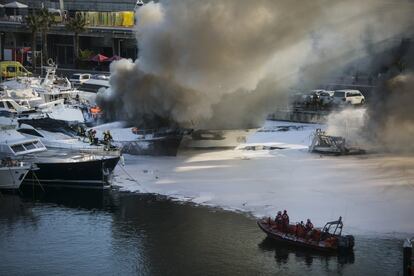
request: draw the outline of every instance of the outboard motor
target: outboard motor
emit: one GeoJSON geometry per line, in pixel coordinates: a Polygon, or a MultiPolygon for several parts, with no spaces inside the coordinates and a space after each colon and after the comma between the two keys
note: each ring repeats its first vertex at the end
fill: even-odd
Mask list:
{"type": "Polygon", "coordinates": [[[354,246],[355,243],[354,238],[352,235],[345,235],[347,236],[342,236],[338,237],[338,249],[343,250],[352,250],[354,246]]]}

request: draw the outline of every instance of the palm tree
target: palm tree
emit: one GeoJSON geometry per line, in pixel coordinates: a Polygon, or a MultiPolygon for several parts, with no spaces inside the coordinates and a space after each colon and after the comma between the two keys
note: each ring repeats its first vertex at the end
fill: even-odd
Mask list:
{"type": "Polygon", "coordinates": [[[31,41],[32,59],[32,67],[35,71],[36,65],[36,54],[37,46],[36,48],[37,33],[39,32],[40,18],[37,14],[29,14],[26,18],[26,23],[28,28],[30,29],[32,37],[31,41]]]}
{"type": "Polygon", "coordinates": [[[87,23],[86,19],[82,15],[77,13],[74,17],[70,18],[66,24],[66,29],[69,31],[74,33],[74,38],[73,42],[74,46],[74,61],[75,65],[76,65],[79,58],[79,34],[85,32],[87,23]]]}
{"type": "Polygon", "coordinates": [[[42,53],[43,51],[43,60],[46,64],[48,58],[47,35],[51,27],[55,22],[55,20],[53,14],[49,12],[47,8],[43,8],[38,12],[39,20],[39,24],[42,35],[43,48],[42,53]]]}

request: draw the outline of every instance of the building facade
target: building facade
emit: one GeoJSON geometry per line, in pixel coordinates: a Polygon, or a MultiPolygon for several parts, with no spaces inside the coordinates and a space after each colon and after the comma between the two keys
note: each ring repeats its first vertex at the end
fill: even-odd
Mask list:
{"type": "MultiPolygon", "coordinates": [[[[47,36],[48,56],[51,58],[61,67],[74,67],[74,61],[73,56],[74,50],[74,34],[68,31],[65,27],[65,21],[69,17],[73,16],[77,13],[81,13],[88,18],[88,25],[85,32],[80,34],[80,50],[88,53],[101,54],[110,57],[115,55],[127,58],[136,59],[138,50],[134,32],[134,10],[136,7],[136,0],[47,0],[43,1],[35,0],[22,0],[18,2],[28,6],[26,8],[12,9],[3,8],[0,14],[0,60],[21,59],[21,57],[24,64],[25,61],[19,53],[24,49],[31,47],[32,35],[25,22],[26,15],[35,11],[43,7],[47,8],[62,19],[52,26],[47,36]]],[[[39,33],[37,36],[37,50],[41,51],[43,42],[39,33]]],[[[5,0],[0,0],[0,4],[6,4],[11,1],[5,0]]]]}

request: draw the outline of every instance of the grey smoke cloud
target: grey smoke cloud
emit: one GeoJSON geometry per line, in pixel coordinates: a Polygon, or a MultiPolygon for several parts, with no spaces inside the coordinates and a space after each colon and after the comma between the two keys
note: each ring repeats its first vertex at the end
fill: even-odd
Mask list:
{"type": "Polygon", "coordinates": [[[414,129],[414,114],[413,110],[414,102],[414,46],[412,40],[407,39],[402,41],[399,47],[394,50],[391,58],[388,58],[388,63],[381,77],[381,81],[374,91],[374,97],[368,108],[366,127],[367,132],[372,134],[370,137],[372,141],[382,146],[388,151],[404,153],[414,153],[414,145],[413,141],[414,129]]]}
{"type": "Polygon", "coordinates": [[[111,91],[99,100],[109,119],[126,119],[138,124],[143,123],[166,122],[186,126],[206,128],[233,128],[257,126],[262,122],[267,114],[286,102],[289,89],[296,86],[313,88],[351,62],[369,55],[370,49],[367,45],[375,45],[385,40],[401,36],[412,26],[413,3],[409,1],[365,0],[330,1],[324,0],[304,1],[281,0],[241,1],[188,0],[151,2],[140,8],[137,13],[136,33],[140,55],[137,61],[122,60],[111,64],[111,91]]]}

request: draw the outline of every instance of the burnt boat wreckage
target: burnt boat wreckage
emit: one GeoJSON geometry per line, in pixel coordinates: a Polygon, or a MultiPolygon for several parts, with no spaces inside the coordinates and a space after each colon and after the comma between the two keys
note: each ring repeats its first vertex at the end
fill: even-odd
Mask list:
{"type": "Polygon", "coordinates": [[[123,126],[118,128],[102,125],[91,128],[96,132],[96,136],[100,138],[104,136],[104,132],[110,130],[112,137],[112,144],[120,148],[122,153],[135,155],[172,156],[176,156],[180,149],[204,149],[227,148],[235,148],[241,143],[246,142],[246,136],[251,133],[252,129],[230,130],[212,130],[196,129],[189,127],[184,127],[169,119],[163,118],[156,116],[144,116],[138,120],[141,123],[131,122],[123,122],[123,126]]]}
{"type": "Polygon", "coordinates": [[[122,153],[134,155],[172,156],[176,156],[180,149],[201,149],[234,148],[246,141],[246,137],[252,130],[199,130],[171,127],[164,127],[153,129],[131,127],[117,130],[112,128],[111,132],[114,137],[112,144],[120,148],[122,153]],[[125,130],[126,135],[119,135],[125,130]]]}
{"type": "Polygon", "coordinates": [[[124,153],[134,155],[141,155],[164,156],[176,156],[182,139],[184,134],[186,130],[171,128],[149,129],[145,129],[141,130],[135,127],[131,128],[131,132],[135,135],[135,139],[129,141],[115,140],[112,144],[121,148],[121,152],[124,153]]]}
{"type": "Polygon", "coordinates": [[[322,129],[317,129],[313,136],[312,142],[309,147],[309,151],[313,153],[325,154],[330,155],[352,155],[365,154],[366,152],[365,150],[360,148],[348,146],[345,138],[338,136],[333,136],[327,135],[325,131],[320,130],[322,129]]]}
{"type": "Polygon", "coordinates": [[[295,246],[299,248],[307,248],[323,252],[332,253],[351,252],[353,249],[355,241],[353,235],[342,235],[343,224],[341,216],[337,221],[327,222],[323,228],[314,228],[308,232],[300,230],[299,224],[295,225],[291,224],[284,226],[279,225],[269,217],[257,221],[259,228],[266,233],[268,237],[276,242],[278,242],[295,246]]]}

